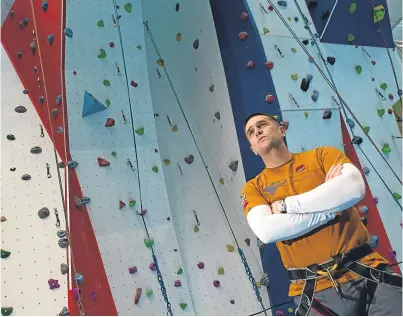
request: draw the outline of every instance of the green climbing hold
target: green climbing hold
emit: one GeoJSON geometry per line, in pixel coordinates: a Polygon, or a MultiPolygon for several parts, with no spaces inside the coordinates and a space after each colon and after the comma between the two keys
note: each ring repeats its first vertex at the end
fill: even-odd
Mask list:
{"type": "Polygon", "coordinates": [[[142,46],[140,45],[139,44],[136,48],[139,50],[142,50],[142,46]]]}
{"type": "Polygon", "coordinates": [[[155,173],[158,173],[159,170],[157,166],[153,166],[152,169],[155,173]]]}
{"type": "Polygon", "coordinates": [[[146,296],[148,296],[152,295],[153,292],[152,289],[146,289],[145,292],[146,296]]]}
{"type": "Polygon", "coordinates": [[[294,54],[295,53],[298,51],[294,48],[291,48],[291,50],[294,54]]]}
{"type": "Polygon", "coordinates": [[[395,192],[392,194],[395,200],[399,200],[403,197],[398,193],[395,192]]]}
{"type": "Polygon", "coordinates": [[[227,251],[230,252],[234,252],[235,249],[234,248],[232,245],[227,245],[226,248],[227,246],[227,251]]]}
{"type": "Polygon", "coordinates": [[[1,258],[8,258],[10,256],[11,252],[1,249],[1,258]]]}
{"type": "Polygon", "coordinates": [[[385,109],[377,109],[377,113],[379,117],[383,117],[383,116],[385,113],[385,109]]]}
{"type": "Polygon", "coordinates": [[[391,152],[391,149],[389,144],[387,143],[385,143],[382,148],[383,149],[381,149],[383,153],[388,154],[391,152]]]}
{"type": "Polygon", "coordinates": [[[198,225],[195,225],[194,227],[194,231],[195,233],[199,232],[199,228],[198,225]]]}
{"type": "Polygon", "coordinates": [[[180,306],[182,310],[186,309],[187,306],[189,306],[185,303],[180,303],[180,306]]]}
{"type": "Polygon", "coordinates": [[[305,119],[306,118],[308,118],[308,112],[304,112],[305,119]]]}
{"type": "Polygon", "coordinates": [[[370,129],[370,127],[369,126],[365,126],[364,125],[363,130],[367,135],[369,133],[370,129]]]}
{"type": "Polygon", "coordinates": [[[154,239],[144,239],[144,242],[145,246],[149,248],[153,246],[154,242],[154,239]]]}
{"type": "Polygon", "coordinates": [[[292,74],[291,77],[291,79],[295,81],[298,80],[298,75],[296,74],[292,74]]]}
{"type": "Polygon", "coordinates": [[[291,313],[294,311],[293,308],[288,308],[288,312],[291,313]]]}
{"type": "Polygon", "coordinates": [[[105,50],[101,49],[100,50],[97,56],[98,58],[102,59],[106,57],[106,53],[105,50]]]}
{"type": "Polygon", "coordinates": [[[222,267],[221,266],[218,270],[218,274],[223,275],[224,273],[224,268],[222,267]]]}
{"type": "Polygon", "coordinates": [[[287,20],[291,22],[291,17],[287,17],[287,20]]]}
{"type": "Polygon", "coordinates": [[[219,181],[219,183],[223,185],[224,183],[224,178],[220,178],[219,181]]]}
{"type": "Polygon", "coordinates": [[[180,268],[177,272],[178,275],[182,274],[184,272],[183,268],[180,268]]]}
{"type": "Polygon", "coordinates": [[[354,2],[350,4],[349,7],[349,11],[350,13],[354,13],[356,10],[357,6],[358,5],[354,2]]]}
{"type": "Polygon", "coordinates": [[[378,23],[376,22],[383,20],[385,15],[385,11],[386,11],[383,5],[377,5],[373,10],[373,19],[374,23],[378,23]]]}
{"type": "Polygon", "coordinates": [[[263,28],[263,32],[265,36],[267,34],[271,32],[266,28],[263,28]]]}
{"type": "Polygon", "coordinates": [[[103,20],[99,20],[97,23],[97,26],[100,27],[104,27],[104,23],[103,20]]]}
{"type": "Polygon", "coordinates": [[[144,127],[141,127],[135,130],[135,131],[138,135],[142,136],[144,133],[144,127]]]}
{"type": "Polygon", "coordinates": [[[2,316],[9,316],[13,311],[13,307],[3,307],[2,306],[1,311],[2,316]]]}
{"type": "Polygon", "coordinates": [[[358,66],[355,66],[355,69],[357,74],[361,74],[362,70],[362,67],[360,65],[356,65],[358,66]]]}
{"type": "Polygon", "coordinates": [[[135,200],[130,200],[129,202],[129,206],[132,208],[135,206],[136,202],[135,200]]]}
{"type": "Polygon", "coordinates": [[[111,104],[110,100],[108,99],[106,99],[105,103],[108,108],[111,104]]]}
{"type": "Polygon", "coordinates": [[[110,154],[114,157],[116,157],[117,153],[118,152],[114,151],[110,154]]]}
{"type": "Polygon", "coordinates": [[[262,282],[258,281],[256,283],[257,288],[261,288],[261,283],[262,282]]]}
{"type": "Polygon", "coordinates": [[[103,83],[105,86],[109,87],[110,85],[110,81],[108,80],[104,80],[103,83]]]}
{"type": "Polygon", "coordinates": [[[124,8],[127,13],[131,13],[132,9],[132,4],[130,3],[128,3],[124,5],[124,8]]]}
{"type": "Polygon", "coordinates": [[[353,34],[349,33],[348,36],[348,41],[351,42],[355,40],[355,36],[353,34]]]}
{"type": "Polygon", "coordinates": [[[386,83],[382,83],[380,86],[380,87],[382,90],[386,90],[387,88],[387,84],[386,83]]]}

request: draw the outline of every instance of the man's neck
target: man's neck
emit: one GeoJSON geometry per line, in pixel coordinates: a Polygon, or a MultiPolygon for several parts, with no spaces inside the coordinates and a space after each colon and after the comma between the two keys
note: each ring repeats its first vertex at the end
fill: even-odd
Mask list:
{"type": "Polygon", "coordinates": [[[292,153],[288,150],[286,146],[285,145],[282,147],[278,148],[274,148],[272,149],[262,157],[266,167],[269,168],[274,168],[282,165],[290,160],[292,156],[292,153]]]}

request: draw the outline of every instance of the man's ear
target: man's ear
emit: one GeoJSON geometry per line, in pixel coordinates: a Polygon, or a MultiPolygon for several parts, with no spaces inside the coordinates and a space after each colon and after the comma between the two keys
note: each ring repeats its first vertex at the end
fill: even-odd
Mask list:
{"type": "Polygon", "coordinates": [[[284,126],[280,125],[279,128],[279,130],[282,136],[285,137],[286,133],[286,128],[284,126]]]}

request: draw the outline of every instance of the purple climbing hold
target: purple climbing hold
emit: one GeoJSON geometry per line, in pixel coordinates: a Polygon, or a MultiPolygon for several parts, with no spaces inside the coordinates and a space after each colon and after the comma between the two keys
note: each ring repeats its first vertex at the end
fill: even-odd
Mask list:
{"type": "Polygon", "coordinates": [[[96,292],[94,289],[91,293],[91,297],[92,301],[96,301],[96,292]]]}
{"type": "Polygon", "coordinates": [[[60,288],[60,286],[58,282],[58,280],[50,279],[48,280],[48,284],[50,288],[51,289],[60,288]]]}
{"type": "Polygon", "coordinates": [[[154,262],[152,262],[151,264],[150,262],[149,268],[151,271],[155,271],[156,270],[156,266],[154,262]]]}
{"type": "Polygon", "coordinates": [[[81,295],[81,290],[78,288],[73,288],[72,290],[73,298],[77,301],[78,301],[81,295]]]}
{"type": "Polygon", "coordinates": [[[129,268],[129,273],[132,274],[136,273],[137,271],[137,267],[135,266],[129,268]]]}
{"type": "Polygon", "coordinates": [[[213,283],[213,284],[217,289],[220,285],[220,282],[217,280],[216,279],[213,283]]]}
{"type": "Polygon", "coordinates": [[[57,96],[56,97],[56,104],[59,105],[62,103],[62,97],[63,96],[59,95],[57,96]]]}
{"type": "Polygon", "coordinates": [[[388,253],[388,258],[391,260],[396,260],[396,251],[392,250],[389,250],[388,253]]]}
{"type": "Polygon", "coordinates": [[[378,197],[374,196],[373,199],[374,203],[377,204],[378,204],[378,197]]]}
{"type": "Polygon", "coordinates": [[[42,3],[41,7],[44,13],[45,11],[46,13],[48,6],[48,2],[45,0],[42,2],[42,3]]]}
{"type": "Polygon", "coordinates": [[[199,262],[197,266],[198,266],[199,269],[203,269],[205,267],[203,262],[199,262]]]}
{"type": "Polygon", "coordinates": [[[250,246],[250,240],[251,239],[247,238],[244,240],[247,246],[250,246]]]}
{"type": "Polygon", "coordinates": [[[54,39],[54,35],[52,34],[51,33],[48,37],[48,42],[51,46],[52,44],[54,39]]]}

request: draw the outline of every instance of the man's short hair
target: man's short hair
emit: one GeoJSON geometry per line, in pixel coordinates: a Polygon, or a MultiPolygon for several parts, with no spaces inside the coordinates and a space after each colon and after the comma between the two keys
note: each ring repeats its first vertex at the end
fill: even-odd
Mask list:
{"type": "Polygon", "coordinates": [[[254,117],[259,115],[267,117],[279,125],[281,124],[272,116],[265,113],[261,113],[257,112],[251,114],[245,119],[244,124],[244,128],[246,128],[246,126],[249,120],[254,117]]]}

